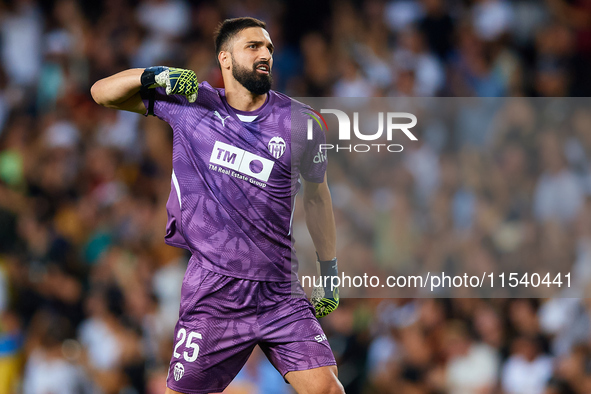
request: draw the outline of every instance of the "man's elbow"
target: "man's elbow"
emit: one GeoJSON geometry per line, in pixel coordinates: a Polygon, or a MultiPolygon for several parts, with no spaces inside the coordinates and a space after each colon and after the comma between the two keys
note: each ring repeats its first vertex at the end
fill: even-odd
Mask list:
{"type": "Polygon", "coordinates": [[[109,107],[114,103],[107,99],[105,92],[104,80],[99,80],[93,84],[90,90],[91,95],[94,101],[98,104],[102,106],[109,107]]]}
{"type": "Polygon", "coordinates": [[[92,97],[95,102],[100,105],[104,105],[101,89],[101,80],[99,80],[92,85],[90,91],[92,97]]]}
{"type": "Polygon", "coordinates": [[[321,203],[330,202],[331,198],[330,191],[326,182],[321,183],[316,183],[306,182],[305,184],[303,196],[304,204],[317,204],[321,203]]]}
{"type": "Polygon", "coordinates": [[[324,193],[316,193],[305,196],[304,194],[303,203],[305,209],[311,208],[328,204],[331,204],[331,199],[330,194],[324,193]]]}

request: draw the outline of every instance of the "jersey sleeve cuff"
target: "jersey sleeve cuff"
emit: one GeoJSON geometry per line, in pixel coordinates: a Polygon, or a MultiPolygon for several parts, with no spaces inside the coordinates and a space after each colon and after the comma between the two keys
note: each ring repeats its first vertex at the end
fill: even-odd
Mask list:
{"type": "Polygon", "coordinates": [[[152,89],[144,88],[140,88],[140,95],[146,109],[144,116],[152,115],[153,116],[158,116],[156,112],[156,106],[157,108],[156,102],[159,96],[165,95],[165,90],[161,86],[156,88],[150,88],[152,89]]]}
{"type": "Polygon", "coordinates": [[[321,175],[314,175],[312,176],[301,174],[302,177],[305,181],[315,183],[323,183],[324,181],[325,175],[324,171],[321,175]]]}

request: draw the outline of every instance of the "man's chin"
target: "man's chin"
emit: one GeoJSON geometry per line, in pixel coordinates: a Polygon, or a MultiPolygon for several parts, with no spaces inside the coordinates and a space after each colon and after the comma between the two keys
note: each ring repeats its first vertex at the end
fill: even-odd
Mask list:
{"type": "Polygon", "coordinates": [[[251,71],[247,71],[243,68],[235,66],[233,70],[232,70],[234,78],[244,87],[250,92],[255,95],[262,95],[268,93],[271,88],[272,84],[272,76],[270,73],[267,75],[263,75],[259,73],[255,70],[251,71]]]}
{"type": "Polygon", "coordinates": [[[262,95],[268,93],[271,89],[272,82],[269,77],[269,80],[259,80],[255,82],[253,81],[249,81],[245,84],[242,85],[253,94],[256,95],[262,95]]]}
{"type": "Polygon", "coordinates": [[[271,89],[269,88],[267,89],[262,89],[258,90],[248,89],[253,95],[263,95],[268,93],[271,89]]]}

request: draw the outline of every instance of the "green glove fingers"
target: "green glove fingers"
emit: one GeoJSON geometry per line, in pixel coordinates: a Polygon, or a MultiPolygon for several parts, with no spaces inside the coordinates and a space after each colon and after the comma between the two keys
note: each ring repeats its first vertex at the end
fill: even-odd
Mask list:
{"type": "Polygon", "coordinates": [[[188,101],[192,103],[196,101],[198,89],[198,81],[194,71],[178,68],[171,68],[163,66],[153,66],[145,69],[141,77],[142,86],[146,88],[165,87],[167,95],[183,95],[187,97],[188,101]]]}
{"type": "Polygon", "coordinates": [[[339,304],[339,289],[338,287],[333,290],[332,295],[330,293],[326,293],[324,287],[315,287],[312,293],[311,301],[313,306],[315,310],[315,314],[317,318],[321,318],[326,316],[335,310],[336,310],[339,304]]]}
{"type": "Polygon", "coordinates": [[[318,272],[322,280],[322,284],[327,286],[315,286],[312,292],[311,298],[311,302],[315,310],[316,317],[319,318],[324,317],[336,310],[339,304],[339,287],[332,288],[332,281],[330,278],[334,276],[338,276],[337,260],[335,257],[333,260],[327,261],[317,261],[318,272]]]}
{"type": "Polygon", "coordinates": [[[173,94],[178,94],[186,96],[189,102],[193,102],[197,99],[198,83],[197,78],[194,72],[195,71],[177,68],[169,68],[168,73],[168,78],[166,81],[166,92],[168,95],[173,94]]]}

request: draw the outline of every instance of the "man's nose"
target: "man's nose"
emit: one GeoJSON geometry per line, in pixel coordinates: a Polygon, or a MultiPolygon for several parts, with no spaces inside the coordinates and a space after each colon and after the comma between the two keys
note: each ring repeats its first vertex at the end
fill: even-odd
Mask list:
{"type": "Polygon", "coordinates": [[[261,54],[259,58],[260,61],[269,61],[272,57],[272,55],[269,49],[267,48],[266,48],[261,51],[261,54]]]}

